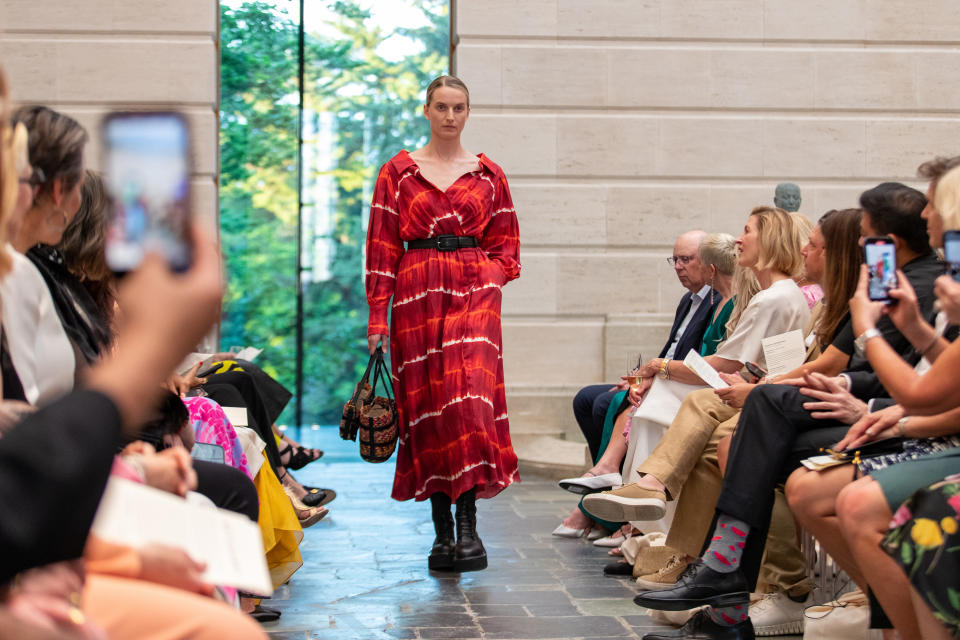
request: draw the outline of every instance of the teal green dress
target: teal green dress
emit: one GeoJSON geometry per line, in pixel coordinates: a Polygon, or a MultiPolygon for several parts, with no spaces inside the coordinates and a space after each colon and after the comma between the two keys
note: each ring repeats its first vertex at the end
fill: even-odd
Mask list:
{"type": "Polygon", "coordinates": [[[726,338],[726,325],[732,313],[736,300],[736,296],[732,296],[723,306],[705,331],[703,337],[700,355],[705,357],[715,353],[719,345],[726,338]]]}
{"type": "MultiPolygon", "coordinates": [[[[701,356],[713,355],[726,336],[726,326],[735,304],[736,296],[733,296],[721,309],[707,328],[702,339],[701,356]]],[[[598,455],[594,462],[596,464],[605,451],[612,435],[616,417],[624,408],[623,406],[627,391],[620,391],[612,399],[605,416],[604,427],[598,455]]],[[[619,528],[623,523],[613,523],[597,519],[583,509],[581,500],[581,511],[609,531],[613,531],[619,528]]]]}

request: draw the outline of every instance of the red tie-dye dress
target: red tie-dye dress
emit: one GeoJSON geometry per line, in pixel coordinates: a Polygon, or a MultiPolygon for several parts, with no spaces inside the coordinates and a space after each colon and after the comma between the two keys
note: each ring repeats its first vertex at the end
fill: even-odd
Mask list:
{"type": "Polygon", "coordinates": [[[517,478],[517,458],[511,445],[505,399],[501,331],[501,287],[520,274],[518,225],[506,178],[501,169],[481,153],[477,169],[463,175],[443,193],[421,175],[418,166],[405,150],[400,152],[380,169],[373,197],[367,241],[366,290],[369,307],[368,335],[381,334],[390,336],[390,356],[400,418],[400,435],[392,498],[424,500],[437,491],[454,499],[475,485],[478,497],[493,497],[517,478]],[[477,237],[480,247],[441,252],[436,249],[405,249],[404,242],[447,234],[477,237]],[[387,322],[391,296],[393,300],[389,331],[387,322]]]}

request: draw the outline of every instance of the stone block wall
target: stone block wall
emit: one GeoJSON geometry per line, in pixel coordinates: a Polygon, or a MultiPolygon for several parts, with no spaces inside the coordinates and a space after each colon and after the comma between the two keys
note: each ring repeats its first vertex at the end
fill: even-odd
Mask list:
{"type": "Polygon", "coordinates": [[[752,206],[770,203],[777,182],[796,181],[804,191],[802,211],[814,220],[829,209],[854,206],[860,191],[890,178],[914,184],[916,165],[933,155],[960,153],[960,5],[950,0],[815,0],[800,3],[770,0],[453,0],[454,71],[471,87],[472,112],[464,140],[469,150],[486,153],[503,166],[511,182],[521,227],[523,276],[504,293],[505,367],[513,432],[576,434],[569,403],[577,387],[617,378],[631,354],[654,357],[665,339],[681,289],[665,259],[677,234],[695,227],[738,234],[752,206]]]}
{"type": "Polygon", "coordinates": [[[16,104],[43,104],[72,116],[87,128],[91,136],[86,155],[87,166],[96,169],[100,164],[99,123],[102,115],[112,110],[180,109],[187,115],[193,136],[192,189],[194,211],[216,230],[218,217],[219,8],[214,0],[5,0],[0,5],[0,61],[9,79],[16,104]]]}

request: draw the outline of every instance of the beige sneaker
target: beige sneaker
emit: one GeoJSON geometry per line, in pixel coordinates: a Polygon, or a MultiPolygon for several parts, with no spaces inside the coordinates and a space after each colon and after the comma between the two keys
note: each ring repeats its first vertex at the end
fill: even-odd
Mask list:
{"type": "Polygon", "coordinates": [[[673,555],[661,569],[654,573],[648,574],[637,578],[636,582],[642,589],[650,591],[660,591],[668,589],[674,585],[680,575],[687,567],[689,563],[682,555],[673,555]]]}
{"type": "Polygon", "coordinates": [[[670,560],[670,559],[679,554],[676,550],[666,546],[654,546],[641,549],[637,554],[634,564],[633,578],[638,578],[653,574],[665,566],[670,560]]]}
{"type": "Polygon", "coordinates": [[[582,503],[584,509],[591,515],[597,518],[611,522],[644,521],[655,521],[663,518],[666,512],[666,500],[664,491],[651,490],[633,483],[614,490],[591,494],[584,497],[582,503]]]}

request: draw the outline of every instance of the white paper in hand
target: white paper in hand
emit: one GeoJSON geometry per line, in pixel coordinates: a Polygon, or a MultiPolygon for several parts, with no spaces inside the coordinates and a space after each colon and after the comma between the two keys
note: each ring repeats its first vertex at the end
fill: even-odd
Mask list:
{"type": "Polygon", "coordinates": [[[245,348],[235,353],[235,360],[244,360],[250,362],[252,362],[263,350],[253,347],[245,347],[245,348]]]}
{"type": "Polygon", "coordinates": [[[682,363],[689,369],[700,377],[706,384],[715,389],[721,389],[729,386],[720,376],[718,372],[702,357],[694,350],[690,350],[682,363]]]}
{"type": "Polygon", "coordinates": [[[802,331],[795,330],[762,339],[761,343],[765,359],[766,368],[769,378],[789,372],[803,364],[806,353],[806,348],[802,331]]]}
{"type": "Polygon", "coordinates": [[[207,567],[203,577],[211,584],[229,586],[267,597],[274,591],[264,556],[262,537],[258,525],[238,513],[193,505],[174,495],[120,478],[111,478],[102,499],[91,531],[101,539],[135,548],[154,543],[176,547],[186,552],[195,560],[205,563],[207,567]]]}

